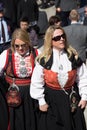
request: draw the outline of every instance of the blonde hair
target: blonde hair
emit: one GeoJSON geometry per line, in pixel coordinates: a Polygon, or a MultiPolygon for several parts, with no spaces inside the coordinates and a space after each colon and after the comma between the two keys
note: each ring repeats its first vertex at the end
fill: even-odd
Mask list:
{"type": "Polygon", "coordinates": [[[69,16],[70,20],[74,20],[78,21],[79,17],[79,14],[77,10],[75,9],[71,10],[71,11],[69,16]]]}
{"type": "Polygon", "coordinates": [[[68,45],[66,35],[64,29],[62,27],[56,25],[50,26],[47,30],[45,34],[44,41],[44,47],[42,52],[37,58],[40,63],[41,58],[43,58],[44,56],[45,62],[46,63],[50,57],[52,53],[52,47],[53,49],[52,44],[52,42],[53,34],[56,29],[58,29],[62,30],[62,31],[65,35],[65,48],[63,49],[67,52],[69,59],[72,55],[73,52],[76,56],[77,54],[77,53],[75,49],[68,45]]]}
{"type": "Polygon", "coordinates": [[[15,50],[14,46],[16,38],[17,39],[19,39],[26,43],[28,46],[29,47],[31,48],[32,47],[29,36],[28,32],[19,28],[15,30],[12,35],[11,46],[12,51],[14,52],[15,50]]]}

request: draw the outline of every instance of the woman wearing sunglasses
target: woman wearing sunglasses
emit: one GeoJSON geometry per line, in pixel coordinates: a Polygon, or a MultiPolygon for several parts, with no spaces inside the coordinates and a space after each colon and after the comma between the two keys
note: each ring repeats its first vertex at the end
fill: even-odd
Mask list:
{"type": "Polygon", "coordinates": [[[73,48],[68,45],[66,35],[64,31],[61,27],[57,26],[50,26],[47,30],[45,35],[44,42],[44,48],[42,53],[38,56],[36,65],[33,72],[31,82],[30,93],[31,97],[38,100],[39,106],[39,112],[36,112],[39,114],[38,129],[39,130],[86,130],[84,117],[83,115],[83,111],[86,105],[87,101],[87,72],[85,64],[84,64],[78,56],[77,52],[73,48]]]}
{"type": "Polygon", "coordinates": [[[13,34],[11,44],[11,48],[10,48],[7,50],[3,51],[3,52],[0,56],[0,72],[5,72],[5,78],[8,84],[8,90],[6,94],[6,97],[9,110],[9,118],[8,129],[6,130],[36,130],[35,115],[35,109],[34,105],[35,101],[31,99],[29,92],[31,80],[32,73],[33,71],[35,58],[38,53],[38,52],[36,49],[32,48],[31,43],[29,38],[29,34],[25,31],[21,29],[16,29],[13,34]]]}

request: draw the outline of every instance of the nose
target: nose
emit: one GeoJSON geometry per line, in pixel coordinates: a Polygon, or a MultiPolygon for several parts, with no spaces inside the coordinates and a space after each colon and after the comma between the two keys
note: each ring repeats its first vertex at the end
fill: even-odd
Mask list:
{"type": "Polygon", "coordinates": [[[65,39],[61,36],[60,40],[64,40],[65,39]]]}
{"type": "Polygon", "coordinates": [[[22,49],[22,46],[20,44],[19,49],[22,49]]]}

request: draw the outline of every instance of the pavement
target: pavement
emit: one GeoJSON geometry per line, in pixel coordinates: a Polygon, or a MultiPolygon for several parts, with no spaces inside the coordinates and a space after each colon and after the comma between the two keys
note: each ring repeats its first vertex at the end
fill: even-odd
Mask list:
{"type": "MultiPolygon", "coordinates": [[[[38,9],[41,11],[45,11],[47,15],[48,21],[49,19],[49,17],[53,15],[55,15],[56,9],[55,11],[55,6],[50,7],[45,9],[38,9]]],[[[39,48],[41,52],[43,49],[43,38],[42,38],[40,39],[39,40],[39,45],[38,50],[39,48]]],[[[87,127],[87,105],[84,112],[84,114],[86,122],[86,129],[87,127]]]]}

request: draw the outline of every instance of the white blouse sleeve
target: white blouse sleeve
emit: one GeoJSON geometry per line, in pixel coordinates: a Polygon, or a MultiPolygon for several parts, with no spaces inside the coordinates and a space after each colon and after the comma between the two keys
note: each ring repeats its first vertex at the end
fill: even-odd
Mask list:
{"type": "Polygon", "coordinates": [[[84,63],[83,63],[81,67],[77,70],[77,76],[78,74],[77,79],[78,84],[79,92],[80,95],[82,100],[86,100],[87,102],[87,69],[84,63]]]}
{"type": "Polygon", "coordinates": [[[7,50],[3,51],[0,55],[0,76],[2,72],[4,67],[5,67],[6,62],[7,50]]]}
{"type": "Polygon", "coordinates": [[[31,97],[38,100],[39,101],[39,105],[43,105],[47,103],[46,102],[44,98],[44,80],[43,75],[44,77],[43,71],[43,67],[38,63],[36,63],[36,65],[33,71],[32,77],[31,80],[30,93],[31,97]]]}

